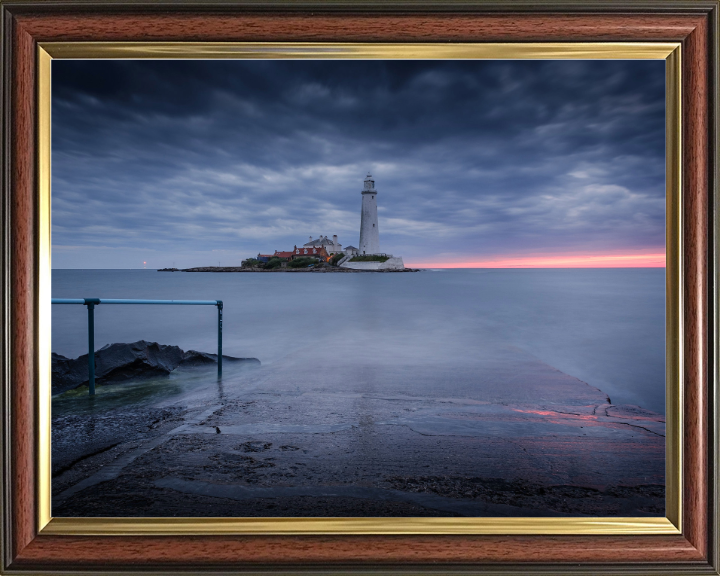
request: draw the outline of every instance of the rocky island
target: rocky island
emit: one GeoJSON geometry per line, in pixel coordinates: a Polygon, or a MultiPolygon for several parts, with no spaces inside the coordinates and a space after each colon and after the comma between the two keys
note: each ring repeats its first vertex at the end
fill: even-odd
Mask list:
{"type": "Polygon", "coordinates": [[[377,211],[377,191],[372,177],[369,173],[364,181],[364,187],[361,193],[362,199],[359,248],[341,245],[336,234],[331,237],[321,235],[315,240],[311,235],[308,241],[301,246],[295,245],[292,250],[282,251],[275,250],[273,254],[258,254],[257,257],[244,259],[239,267],[198,267],[183,269],[173,268],[164,268],[157,270],[163,272],[290,272],[335,273],[364,272],[416,272],[420,270],[406,268],[401,257],[385,253],[380,251],[379,226],[377,211]]]}
{"type": "Polygon", "coordinates": [[[234,272],[256,272],[260,273],[273,272],[302,273],[358,273],[371,272],[378,273],[401,272],[418,272],[422,270],[418,269],[405,268],[401,270],[389,269],[380,269],[374,270],[343,268],[336,266],[319,265],[315,266],[299,268],[279,267],[265,268],[261,266],[219,267],[198,267],[185,269],[167,268],[157,270],[161,272],[234,272]]]}

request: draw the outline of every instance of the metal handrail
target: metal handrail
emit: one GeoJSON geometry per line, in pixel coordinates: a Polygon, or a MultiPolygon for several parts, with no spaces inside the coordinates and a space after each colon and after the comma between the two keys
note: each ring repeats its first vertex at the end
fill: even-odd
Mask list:
{"type": "Polygon", "coordinates": [[[166,305],[212,305],[218,307],[218,377],[222,376],[222,324],[223,302],[219,300],[156,300],[134,299],[112,299],[90,298],[74,299],[52,298],[51,304],[75,304],[86,305],[88,310],[88,343],[89,349],[88,360],[89,382],[89,395],[95,395],[95,370],[94,347],[94,306],[102,304],[132,304],[145,305],[149,304],[166,305]]]}

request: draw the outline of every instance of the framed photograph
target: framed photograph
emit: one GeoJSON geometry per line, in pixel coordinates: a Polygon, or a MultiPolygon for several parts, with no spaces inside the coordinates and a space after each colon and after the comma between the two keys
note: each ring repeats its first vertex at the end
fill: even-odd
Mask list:
{"type": "Polygon", "coordinates": [[[3,573],[389,571],[718,573],[718,425],[716,325],[717,2],[583,5],[405,4],[54,3],[2,1],[3,29],[3,401],[3,573]]]}

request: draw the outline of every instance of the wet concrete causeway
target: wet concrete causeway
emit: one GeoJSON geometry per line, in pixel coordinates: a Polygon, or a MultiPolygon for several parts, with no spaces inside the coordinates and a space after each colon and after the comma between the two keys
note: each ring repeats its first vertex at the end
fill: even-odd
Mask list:
{"type": "Polygon", "coordinates": [[[183,393],[85,414],[59,411],[53,422],[53,511],[56,516],[427,516],[664,515],[664,417],[637,407],[613,405],[605,394],[513,347],[497,347],[479,353],[473,366],[448,360],[401,366],[370,352],[338,363],[319,363],[311,372],[299,369],[293,355],[255,370],[226,375],[221,383],[206,375],[183,393]],[[90,421],[94,432],[86,433],[90,421]]]}

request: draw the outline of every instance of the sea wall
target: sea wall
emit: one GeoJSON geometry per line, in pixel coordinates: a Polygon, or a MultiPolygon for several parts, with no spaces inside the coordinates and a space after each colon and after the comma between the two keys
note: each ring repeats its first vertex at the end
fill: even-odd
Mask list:
{"type": "Polygon", "coordinates": [[[340,264],[340,267],[357,270],[401,270],[405,269],[402,257],[392,257],[384,262],[355,262],[347,261],[340,264]]]}

